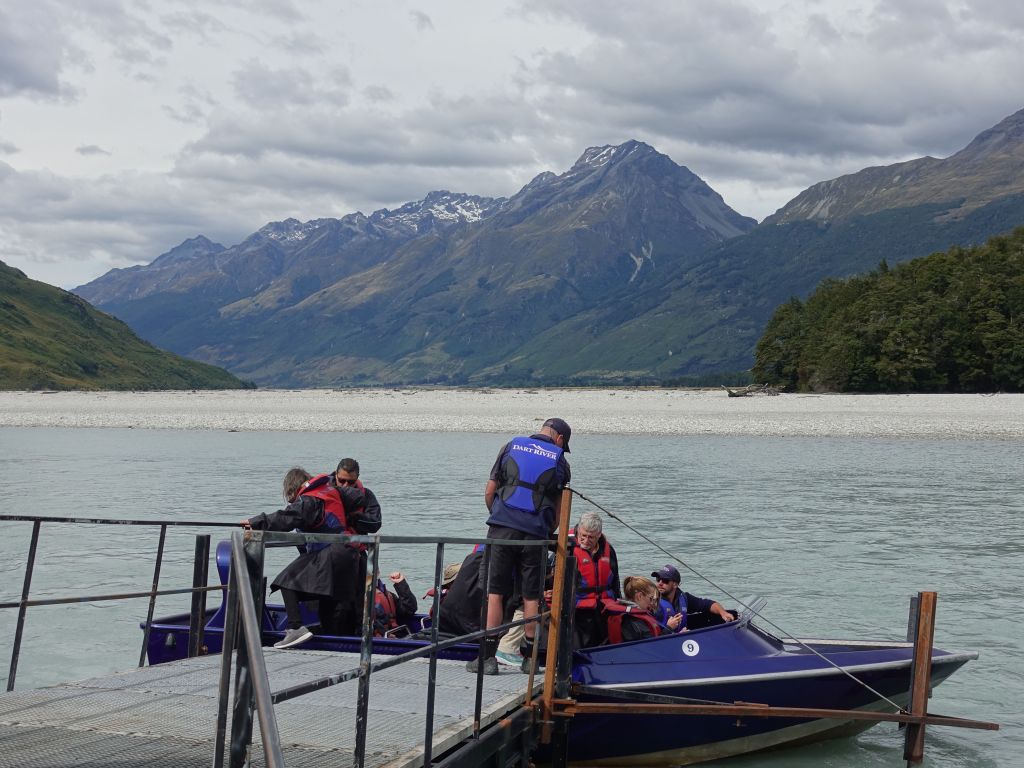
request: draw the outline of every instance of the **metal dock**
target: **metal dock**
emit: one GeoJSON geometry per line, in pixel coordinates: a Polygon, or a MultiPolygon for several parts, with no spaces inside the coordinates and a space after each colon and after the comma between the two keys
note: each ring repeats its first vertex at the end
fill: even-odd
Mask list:
{"type": "MultiPolygon", "coordinates": [[[[97,768],[101,766],[210,767],[214,751],[221,656],[203,656],[108,676],[0,695],[0,768],[97,768]]],[[[429,666],[427,660],[414,660],[373,674],[364,763],[365,767],[412,768],[423,765],[424,720],[429,666]]],[[[281,703],[275,707],[282,751],[289,768],[352,766],[355,742],[358,680],[354,679],[281,703]]],[[[466,671],[463,661],[437,661],[433,749],[437,756],[472,736],[477,675],[466,671]]],[[[265,658],[269,679],[274,690],[336,673],[359,664],[359,655],[316,651],[266,649],[265,658]]],[[[522,705],[528,677],[515,668],[502,668],[502,674],[485,678],[481,728],[504,717],[522,705]]],[[[266,765],[258,721],[253,728],[252,766],[266,765]]]]}

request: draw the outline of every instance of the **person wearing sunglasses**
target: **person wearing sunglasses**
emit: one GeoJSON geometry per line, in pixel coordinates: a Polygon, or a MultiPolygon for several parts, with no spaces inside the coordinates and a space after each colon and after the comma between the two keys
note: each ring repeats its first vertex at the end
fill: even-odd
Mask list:
{"type": "MultiPolygon", "coordinates": [[[[316,600],[319,604],[320,631],[325,634],[356,634],[361,620],[366,568],[366,556],[361,545],[335,543],[312,543],[277,575],[271,585],[271,591],[281,590],[288,619],[286,635],[275,647],[288,648],[307,642],[313,633],[303,625],[299,602],[316,600]]],[[[299,481],[306,472],[296,467],[286,475],[284,491],[287,507],[272,513],[264,513],[240,522],[245,529],[277,531],[296,530],[311,533],[366,534],[378,532],[382,522],[380,506],[374,494],[359,481],[359,465],[353,458],[340,461],[336,471],[299,481]]]]}
{"type": "Polygon", "coordinates": [[[726,622],[734,620],[735,616],[725,609],[718,602],[705,598],[697,597],[680,589],[681,578],[678,569],[669,564],[650,574],[656,581],[657,590],[660,594],[660,599],[656,609],[657,620],[676,633],[687,630],[687,619],[697,614],[704,613],[711,614],[726,622]]]}

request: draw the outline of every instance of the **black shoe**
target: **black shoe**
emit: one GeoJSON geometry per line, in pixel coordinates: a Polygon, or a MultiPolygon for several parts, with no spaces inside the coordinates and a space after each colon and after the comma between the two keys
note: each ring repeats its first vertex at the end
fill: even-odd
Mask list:
{"type": "MultiPolygon", "coordinates": [[[[522,673],[526,674],[530,674],[532,670],[533,661],[532,657],[525,657],[522,664],[520,668],[522,673]]],[[[538,673],[544,669],[544,665],[538,661],[537,668],[538,673]]]]}
{"type": "MultiPolygon", "coordinates": [[[[484,659],[483,668],[483,674],[488,675],[499,675],[498,663],[494,657],[488,657],[484,659]]],[[[478,670],[478,663],[479,659],[474,659],[466,663],[466,669],[471,672],[476,673],[478,670]]]]}

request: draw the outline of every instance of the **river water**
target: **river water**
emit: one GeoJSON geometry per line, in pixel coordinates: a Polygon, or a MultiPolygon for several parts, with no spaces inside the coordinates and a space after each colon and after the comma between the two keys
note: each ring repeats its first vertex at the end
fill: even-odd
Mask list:
{"type": "MultiPolygon", "coordinates": [[[[1024,752],[1024,618],[1024,439],[906,439],[859,437],[578,434],[572,437],[573,486],[656,540],[732,596],[764,595],[769,618],[793,636],[904,639],[910,594],[924,589],[939,592],[936,644],[947,649],[975,649],[982,654],[936,690],[929,707],[935,713],[998,721],[1000,732],[929,728],[925,765],[959,768],[1021,765],[1024,752]]],[[[483,485],[495,453],[508,434],[445,432],[307,432],[35,427],[0,427],[0,489],[3,513],[230,521],[279,507],[281,475],[295,463],[315,472],[331,469],[341,456],[355,456],[384,509],[384,533],[411,535],[484,535],[483,485]]],[[[129,668],[137,664],[145,600],[29,609],[17,681],[19,689],[129,668]]],[[[147,590],[157,541],[156,529],[103,526],[49,526],[43,526],[32,597],[147,590]]],[[[859,736],[763,756],[734,759],[722,765],[854,768],[902,765],[902,736],[893,725],[880,725],[859,736]]],[[[18,600],[31,524],[0,521],[0,601],[18,600]]],[[[621,575],[650,573],[667,559],[614,520],[606,520],[605,531],[618,549],[621,575]]],[[[404,545],[384,549],[380,568],[404,570],[417,593],[424,591],[433,569],[433,550],[404,545]]],[[[162,587],[189,586],[194,529],[169,530],[162,587]]],[[[684,569],[684,589],[731,604],[733,599],[684,569]]],[[[17,612],[0,609],[0,647],[9,654],[17,612]]],[[[161,598],[156,615],[187,610],[188,596],[161,598]]],[[[267,566],[270,573],[290,556],[277,550],[267,566]]],[[[587,506],[576,498],[574,514],[587,506]]]]}

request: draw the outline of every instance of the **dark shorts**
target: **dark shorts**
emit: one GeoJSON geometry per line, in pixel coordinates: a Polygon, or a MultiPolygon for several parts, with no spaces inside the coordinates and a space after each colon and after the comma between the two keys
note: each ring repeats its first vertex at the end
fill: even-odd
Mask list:
{"type": "MultiPolygon", "coordinates": [[[[527,600],[538,600],[542,597],[543,571],[546,560],[546,549],[542,546],[499,545],[491,547],[488,586],[488,593],[511,597],[515,591],[516,579],[518,575],[523,598],[527,600]]],[[[515,529],[492,525],[488,527],[488,538],[512,541],[542,541],[542,539],[515,529]]]]}

